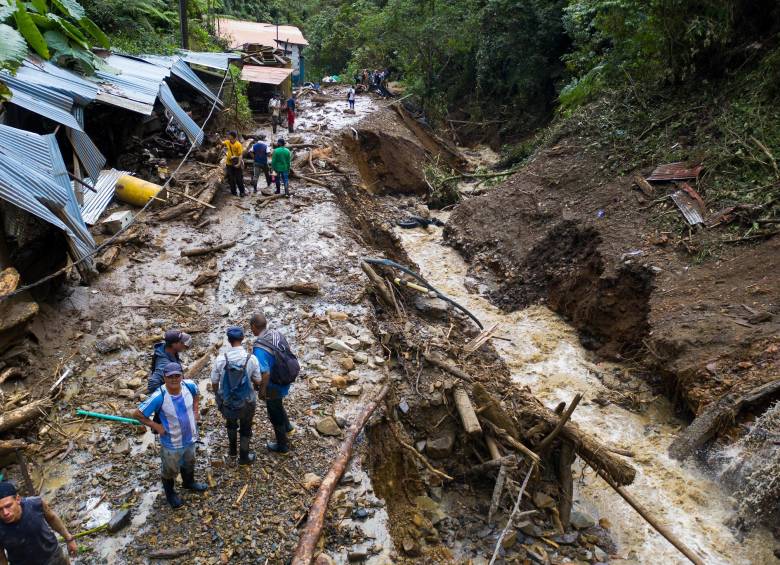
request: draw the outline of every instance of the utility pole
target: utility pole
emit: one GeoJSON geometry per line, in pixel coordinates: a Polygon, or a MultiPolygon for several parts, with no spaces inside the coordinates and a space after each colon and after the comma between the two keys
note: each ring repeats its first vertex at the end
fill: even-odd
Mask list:
{"type": "Polygon", "coordinates": [[[187,4],[187,0],[179,0],[178,6],[179,6],[180,29],[181,39],[181,47],[184,49],[188,49],[189,45],[188,38],[188,27],[187,4]]]}

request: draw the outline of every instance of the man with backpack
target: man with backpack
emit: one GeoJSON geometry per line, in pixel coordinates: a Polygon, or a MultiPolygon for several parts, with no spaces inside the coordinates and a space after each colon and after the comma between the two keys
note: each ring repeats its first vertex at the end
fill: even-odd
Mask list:
{"type": "Polygon", "coordinates": [[[274,429],[276,441],[267,443],[267,449],[272,452],[287,453],[289,449],[287,435],[294,433],[295,429],[290,423],[284,407],[283,400],[289,393],[290,386],[298,376],[300,368],[297,358],[292,352],[287,341],[282,334],[275,330],[268,329],[265,315],[257,312],[250,320],[250,327],[256,338],[253,345],[253,356],[257,359],[262,375],[262,381],[260,387],[260,398],[265,398],[268,415],[274,429]]]}
{"type": "Polygon", "coordinates": [[[153,350],[151,370],[148,380],[147,387],[147,396],[153,393],[164,383],[163,372],[164,367],[169,363],[173,362],[181,364],[180,354],[191,346],[192,342],[191,336],[183,331],[173,329],[165,332],[164,340],[155,344],[153,350]]]}
{"type": "Polygon", "coordinates": [[[159,434],[160,446],[162,483],[167,501],[172,508],[179,508],[184,503],[174,489],[176,477],[180,472],[184,488],[197,492],[204,492],[208,487],[205,483],[194,481],[196,444],[198,440],[198,432],[197,427],[200,419],[198,386],[191,380],[183,380],[183,372],[180,363],[170,362],[163,368],[164,384],[160,387],[139,406],[135,413],[136,418],[159,434]],[[158,412],[160,416],[160,424],[150,418],[158,412]]]}
{"type": "Polygon", "coordinates": [[[211,382],[217,401],[217,406],[225,419],[229,444],[229,457],[234,458],[237,453],[237,439],[240,434],[239,463],[244,465],[253,463],[256,457],[250,450],[253,419],[256,407],[257,396],[253,385],[260,386],[262,379],[257,359],[242,348],[244,332],[240,327],[232,326],[227,329],[227,338],[231,346],[220,352],[214,363],[211,374],[211,382]]]}

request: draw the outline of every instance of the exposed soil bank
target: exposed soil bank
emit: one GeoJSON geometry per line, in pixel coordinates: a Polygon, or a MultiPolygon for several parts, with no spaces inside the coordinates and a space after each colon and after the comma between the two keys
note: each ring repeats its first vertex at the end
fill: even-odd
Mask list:
{"type": "Polygon", "coordinates": [[[680,237],[663,228],[649,199],[633,188],[629,176],[607,181],[599,174],[599,156],[588,153],[575,137],[538,152],[527,167],[485,195],[469,199],[455,208],[445,231],[447,241],[461,251],[474,267],[487,267],[502,283],[492,299],[503,308],[509,310],[543,302],[567,318],[581,332],[583,344],[608,357],[639,360],[668,378],[669,392],[695,414],[724,393],[751,389],[776,377],[779,360],[772,343],[777,343],[780,326],[780,277],[776,276],[780,262],[780,239],[776,238],[758,244],[721,248],[718,258],[696,262],[687,249],[695,245],[706,250],[706,233],[694,239],[680,237]]]}

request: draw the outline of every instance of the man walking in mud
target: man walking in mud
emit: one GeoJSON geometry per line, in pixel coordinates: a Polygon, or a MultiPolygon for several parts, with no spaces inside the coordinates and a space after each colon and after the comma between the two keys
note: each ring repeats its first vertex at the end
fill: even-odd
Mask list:
{"type": "Polygon", "coordinates": [[[291,351],[286,339],[278,331],[269,329],[265,315],[257,312],[250,320],[250,327],[255,337],[253,345],[253,356],[257,359],[262,375],[262,381],[259,393],[261,398],[265,399],[269,419],[273,427],[276,441],[267,443],[267,450],[281,454],[289,452],[288,435],[295,432],[295,428],[291,425],[283,404],[284,399],[289,393],[290,386],[297,376],[299,368],[297,359],[291,351]]]}
{"type": "Polygon", "coordinates": [[[54,532],[60,533],[67,545],[67,550],[71,557],[76,557],[78,550],[77,544],[64,523],[42,498],[35,496],[20,498],[14,484],[3,480],[0,484],[0,565],[41,565],[69,565],[70,561],[67,555],[59,545],[54,532]]]}
{"type": "Polygon", "coordinates": [[[180,472],[184,488],[197,492],[202,492],[208,489],[206,484],[194,481],[196,443],[198,439],[199,407],[199,393],[197,385],[192,380],[183,380],[183,372],[180,363],[170,362],[163,369],[164,384],[160,388],[138,407],[135,414],[136,418],[159,434],[160,446],[162,483],[167,501],[173,509],[183,506],[183,501],[176,492],[174,487],[176,477],[180,472]],[[156,413],[160,413],[160,423],[155,422],[150,418],[156,413]]]}
{"type": "Polygon", "coordinates": [[[265,177],[266,187],[271,187],[271,177],[268,160],[269,149],[265,141],[265,135],[263,134],[252,146],[252,153],[254,158],[253,171],[253,179],[254,193],[258,193],[258,187],[260,180],[260,174],[263,173],[265,177]]]}
{"type": "Polygon", "coordinates": [[[237,132],[231,130],[228,134],[228,140],[221,141],[226,150],[225,161],[225,176],[231,192],[234,196],[246,196],[243,180],[243,146],[237,138],[237,132]]]}
{"type": "Polygon", "coordinates": [[[273,152],[271,166],[275,173],[275,181],[276,187],[275,194],[280,194],[281,184],[284,184],[284,194],[289,197],[289,176],[291,161],[291,153],[289,149],[285,147],[285,140],[280,137],[277,142],[277,146],[273,152]]]}
{"type": "Polygon", "coordinates": [[[164,367],[169,363],[173,362],[181,364],[180,354],[191,346],[192,340],[191,336],[183,331],[173,329],[165,332],[164,341],[159,342],[154,345],[152,364],[147,386],[147,394],[152,394],[164,383],[163,372],[164,367]]]}
{"type": "Polygon", "coordinates": [[[250,449],[253,419],[256,408],[257,396],[254,387],[259,387],[262,381],[257,359],[243,349],[244,331],[239,327],[233,326],[227,329],[227,337],[230,347],[220,352],[213,365],[210,380],[217,399],[217,406],[225,418],[229,445],[229,458],[235,458],[237,449],[237,436],[240,436],[239,464],[251,464],[257,456],[250,449]]]}

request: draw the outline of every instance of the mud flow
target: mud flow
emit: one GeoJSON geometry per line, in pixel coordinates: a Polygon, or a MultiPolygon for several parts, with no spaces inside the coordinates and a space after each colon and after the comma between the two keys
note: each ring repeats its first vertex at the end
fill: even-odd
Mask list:
{"type": "MultiPolygon", "coordinates": [[[[735,510],[718,477],[668,457],[668,448],[684,423],[674,416],[671,403],[614,352],[626,356],[632,349],[605,328],[588,330],[599,347],[584,349],[576,312],[600,308],[614,298],[612,314],[627,304],[625,332],[634,331],[648,315],[639,307],[648,282],[638,270],[632,282],[578,289],[585,303],[570,302],[565,318],[539,303],[511,311],[500,307],[500,296],[511,296],[510,281],[496,279],[494,270],[470,263],[444,242],[441,224],[402,230],[396,222],[416,218],[451,225],[460,212],[431,212],[425,204],[430,163],[472,168],[494,159],[486,149],[463,153],[414,118],[414,109],[360,95],[354,114],[346,113],[345,91],[335,87],[316,99],[302,95],[295,134],[279,134],[295,149],[290,198],[272,198],[262,179],[257,193],[239,199],[219,185],[210,209],[164,207],[133,229],[92,286],[66,286],[63,295],[43,305],[31,328],[34,339],[21,354],[30,377],[1,383],[4,411],[48,396],[49,387],[67,371],[44,415],[9,434],[26,442],[31,483],[80,537],[77,564],[196,563],[289,563],[311,526],[312,502],[344,442],[355,435],[353,451],[329,496],[323,529],[315,535],[314,563],[545,563],[688,563],[681,553],[626,504],[617,491],[624,488],[704,564],[772,563],[774,541],[758,523],[736,535],[735,510]],[[289,338],[303,369],[285,404],[295,429],[287,456],[265,450],[274,434],[261,401],[256,409],[252,442],[258,461],[242,467],[229,457],[226,429],[208,386],[211,365],[224,346],[227,326],[242,325],[257,311],[289,338]],[[151,348],[168,328],[180,328],[193,335],[193,346],[184,353],[184,366],[202,394],[196,476],[210,486],[203,495],[179,489],[186,504],[174,512],[161,493],[158,438],[145,428],[76,415],[76,409],[128,416],[145,397],[151,348]],[[381,394],[381,400],[363,430],[351,430],[351,423],[381,394]],[[124,510],[130,517],[113,533],[105,526],[124,510]],[[219,248],[201,255],[186,256],[192,248],[219,248]]],[[[769,411],[755,431],[732,449],[726,478],[736,485],[763,485],[754,458],[759,441],[776,425],[776,414],[769,411]]],[[[195,187],[219,182],[219,164],[194,161],[181,168],[182,178],[195,187]]],[[[3,461],[5,475],[23,483],[23,471],[10,453],[3,461]]],[[[261,119],[244,140],[261,133],[272,138],[270,125],[261,119]]]]}

